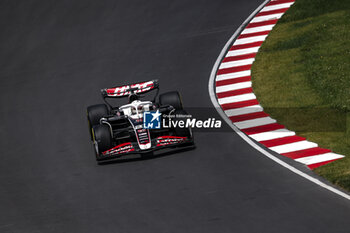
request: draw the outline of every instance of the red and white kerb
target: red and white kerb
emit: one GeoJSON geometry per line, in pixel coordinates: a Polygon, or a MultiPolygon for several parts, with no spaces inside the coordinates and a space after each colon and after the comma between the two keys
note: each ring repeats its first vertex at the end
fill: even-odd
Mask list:
{"type": "Polygon", "coordinates": [[[283,125],[279,124],[267,114],[257,100],[252,88],[251,75],[251,67],[258,51],[263,42],[278,21],[294,2],[294,0],[272,0],[263,7],[260,11],[248,24],[234,42],[220,65],[216,75],[215,90],[218,101],[221,107],[236,127],[253,139],[257,141],[273,151],[302,163],[313,169],[344,157],[329,150],[321,148],[315,143],[308,141],[304,138],[295,135],[295,132],[286,129],[283,125]]]}

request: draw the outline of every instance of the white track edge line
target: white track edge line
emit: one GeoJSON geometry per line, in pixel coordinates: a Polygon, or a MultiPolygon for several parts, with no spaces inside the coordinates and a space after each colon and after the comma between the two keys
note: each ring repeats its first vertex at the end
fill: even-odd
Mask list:
{"type": "Polygon", "coordinates": [[[219,114],[232,129],[244,140],[250,145],[257,150],[263,154],[267,157],[298,175],[330,191],[350,201],[350,195],[347,194],[303,172],[299,170],[278,158],[266,150],[259,146],[251,139],[237,128],[233,124],[221,108],[216,99],[216,96],[214,91],[214,87],[216,72],[229,47],[232,43],[234,39],[238,37],[239,33],[243,30],[245,25],[271,0],[265,0],[239,27],[227,42],[220,53],[214,65],[210,75],[208,87],[209,95],[212,103],[216,109],[219,114]]]}

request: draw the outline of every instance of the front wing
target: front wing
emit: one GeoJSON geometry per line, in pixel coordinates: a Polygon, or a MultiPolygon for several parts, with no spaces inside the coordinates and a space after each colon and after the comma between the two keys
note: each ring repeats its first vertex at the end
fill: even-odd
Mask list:
{"type": "Polygon", "coordinates": [[[194,144],[192,138],[185,137],[171,136],[161,136],[154,139],[152,139],[152,146],[150,149],[144,150],[139,149],[137,143],[136,143],[131,142],[123,143],[112,148],[99,154],[97,158],[98,161],[106,160],[124,157],[131,154],[141,154],[148,153],[162,149],[188,146],[192,146],[194,144]]]}

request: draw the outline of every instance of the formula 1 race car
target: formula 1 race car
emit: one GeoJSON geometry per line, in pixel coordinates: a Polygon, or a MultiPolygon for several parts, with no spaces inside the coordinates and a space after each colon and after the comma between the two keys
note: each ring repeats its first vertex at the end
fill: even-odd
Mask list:
{"type": "Polygon", "coordinates": [[[192,131],[190,127],[161,127],[160,119],[162,118],[162,122],[173,121],[180,117],[188,115],[183,107],[180,95],[177,91],[167,92],[158,96],[159,90],[158,80],[149,81],[110,88],[103,88],[101,92],[105,104],[92,105],[87,108],[87,115],[91,139],[93,142],[98,163],[102,161],[124,157],[130,154],[149,154],[157,150],[165,148],[181,148],[194,146],[192,131]],[[112,106],[106,99],[109,98],[121,98],[128,97],[128,104],[117,107],[112,106]],[[145,101],[141,100],[144,96],[139,95],[152,91],[156,91],[152,101],[145,101]],[[162,116],[173,116],[174,118],[162,116]]]}

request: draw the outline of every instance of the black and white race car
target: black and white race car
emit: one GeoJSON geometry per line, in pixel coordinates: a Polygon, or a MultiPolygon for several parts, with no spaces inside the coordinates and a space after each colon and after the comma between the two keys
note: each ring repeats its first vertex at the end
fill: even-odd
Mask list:
{"type": "Polygon", "coordinates": [[[186,116],[187,112],[183,108],[181,97],[177,91],[167,92],[158,96],[159,88],[158,80],[154,80],[110,88],[101,89],[101,93],[105,104],[92,105],[87,108],[87,116],[89,125],[89,129],[96,153],[97,162],[124,157],[130,154],[145,154],[153,153],[153,151],[165,148],[173,148],[194,147],[193,137],[191,128],[181,127],[160,127],[161,123],[159,119],[162,118],[162,122],[173,121],[180,117],[186,116]],[[128,104],[117,107],[112,106],[106,99],[109,98],[121,98],[128,97],[128,104]],[[141,100],[141,95],[151,91],[156,91],[152,101],[147,101],[141,100]],[[146,114],[151,117],[149,122],[145,122],[144,119],[146,114]],[[160,117],[163,116],[173,116],[173,118],[169,117],[160,117]],[[152,125],[156,123],[159,125],[152,125]]]}

